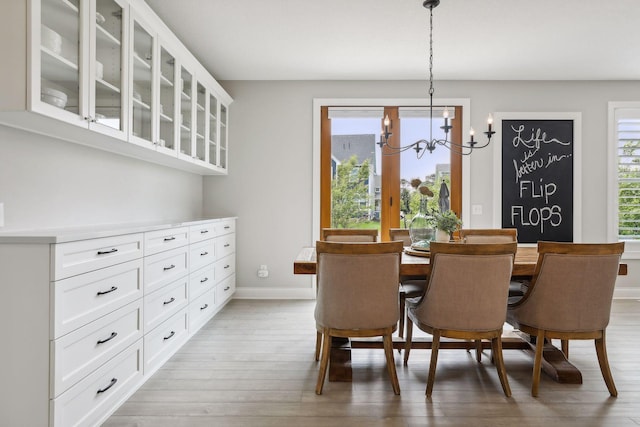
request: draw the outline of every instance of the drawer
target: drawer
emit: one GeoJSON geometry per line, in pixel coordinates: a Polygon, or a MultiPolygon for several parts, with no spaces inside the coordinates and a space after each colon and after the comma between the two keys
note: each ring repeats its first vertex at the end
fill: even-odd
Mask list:
{"type": "Polygon", "coordinates": [[[53,269],[51,277],[56,280],[80,274],[143,257],[143,233],[137,233],[94,239],[57,244],[53,245],[51,265],[53,269]]]}
{"type": "Polygon", "coordinates": [[[143,336],[142,327],[142,300],[138,300],[132,303],[56,340],[51,341],[51,395],[56,397],[118,353],[131,345],[143,336]]]}
{"type": "Polygon", "coordinates": [[[215,223],[211,222],[207,223],[195,225],[189,227],[189,240],[191,244],[199,242],[204,240],[211,239],[215,237],[215,223]]]}
{"type": "Polygon", "coordinates": [[[178,227],[176,228],[172,228],[153,231],[144,233],[144,248],[145,256],[152,255],[157,253],[187,245],[189,242],[189,227],[178,227]]]}
{"type": "Polygon", "coordinates": [[[187,308],[181,311],[160,325],[153,331],[145,335],[144,340],[145,355],[144,360],[144,368],[145,376],[149,375],[159,368],[163,364],[185,343],[188,338],[187,308]]]}
{"type": "Polygon", "coordinates": [[[216,296],[215,300],[218,307],[222,305],[234,294],[236,288],[235,275],[233,275],[220,282],[216,287],[216,296]]]}
{"type": "Polygon", "coordinates": [[[219,236],[231,233],[235,233],[235,219],[231,219],[229,220],[224,220],[214,223],[215,225],[215,236],[219,236]]]}
{"type": "Polygon", "coordinates": [[[175,313],[188,305],[188,277],[185,277],[151,294],[146,294],[144,298],[144,329],[145,333],[150,331],[175,313]]]}
{"type": "Polygon", "coordinates": [[[96,425],[101,422],[114,411],[115,406],[131,395],[142,382],[143,374],[143,361],[142,338],[133,345],[115,357],[67,391],[55,399],[51,401],[51,425],[60,426],[83,426],[96,425]]]}
{"type": "Polygon", "coordinates": [[[235,254],[231,254],[217,261],[214,265],[215,273],[215,277],[216,283],[219,283],[221,279],[228,277],[230,275],[235,273],[235,254]]]}
{"type": "Polygon", "coordinates": [[[51,294],[53,298],[53,318],[51,336],[54,339],[62,336],[143,296],[142,277],[142,258],[51,283],[51,294]]]}
{"type": "Polygon", "coordinates": [[[194,301],[190,303],[188,311],[189,315],[189,334],[192,335],[206,323],[213,315],[216,309],[215,298],[216,294],[215,289],[211,289],[199,297],[194,301]]]}
{"type": "Polygon", "coordinates": [[[189,300],[192,301],[199,296],[208,290],[213,288],[215,285],[215,272],[214,265],[210,265],[190,274],[189,279],[189,300]]]}
{"type": "Polygon", "coordinates": [[[216,244],[214,239],[210,239],[205,241],[194,244],[190,246],[190,267],[192,271],[200,268],[208,264],[212,264],[216,258],[216,244]]]}
{"type": "Polygon", "coordinates": [[[230,234],[218,237],[215,240],[215,249],[216,257],[219,259],[235,252],[235,233],[230,234]]]}
{"type": "Polygon", "coordinates": [[[188,274],[188,246],[183,247],[149,256],[144,258],[144,273],[145,293],[147,294],[188,274]]]}

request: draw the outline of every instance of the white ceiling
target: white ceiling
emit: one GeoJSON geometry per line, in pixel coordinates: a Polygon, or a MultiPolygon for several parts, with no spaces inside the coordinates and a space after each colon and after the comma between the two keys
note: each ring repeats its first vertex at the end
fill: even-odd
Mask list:
{"type": "MultiPolygon", "coordinates": [[[[403,80],[425,79],[428,75],[428,12],[419,0],[145,0],[212,74],[219,80],[403,80]]],[[[434,80],[640,80],[640,0],[443,0],[434,11],[434,80]]]]}

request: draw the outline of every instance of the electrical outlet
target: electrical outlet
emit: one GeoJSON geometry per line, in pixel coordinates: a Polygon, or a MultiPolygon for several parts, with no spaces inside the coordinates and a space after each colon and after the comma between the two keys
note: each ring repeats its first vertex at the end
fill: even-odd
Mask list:
{"type": "Polygon", "coordinates": [[[258,277],[263,278],[267,278],[269,274],[268,270],[267,265],[260,265],[260,266],[257,272],[258,277]]]}
{"type": "Polygon", "coordinates": [[[472,215],[482,215],[482,210],[483,212],[482,205],[476,204],[477,205],[472,205],[472,215]]]}
{"type": "Polygon", "coordinates": [[[1,203],[0,201],[0,227],[4,227],[4,203],[1,203]]]}

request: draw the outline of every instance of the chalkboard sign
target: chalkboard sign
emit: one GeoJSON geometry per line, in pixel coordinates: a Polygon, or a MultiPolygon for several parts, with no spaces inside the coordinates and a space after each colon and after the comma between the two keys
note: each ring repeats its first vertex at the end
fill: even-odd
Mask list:
{"type": "Polygon", "coordinates": [[[501,146],[501,190],[502,228],[518,228],[518,241],[522,243],[534,243],[540,240],[568,242],[574,241],[574,215],[576,208],[574,193],[574,169],[576,161],[575,150],[574,120],[556,119],[503,119],[500,124],[501,146]]]}

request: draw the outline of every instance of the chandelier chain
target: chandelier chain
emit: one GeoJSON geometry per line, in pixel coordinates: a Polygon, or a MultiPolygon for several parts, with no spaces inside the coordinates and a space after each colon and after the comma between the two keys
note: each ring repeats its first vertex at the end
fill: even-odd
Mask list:
{"type": "Polygon", "coordinates": [[[433,9],[430,9],[430,16],[429,39],[429,81],[430,85],[429,89],[429,93],[432,97],[434,93],[433,80],[433,9]]]}

